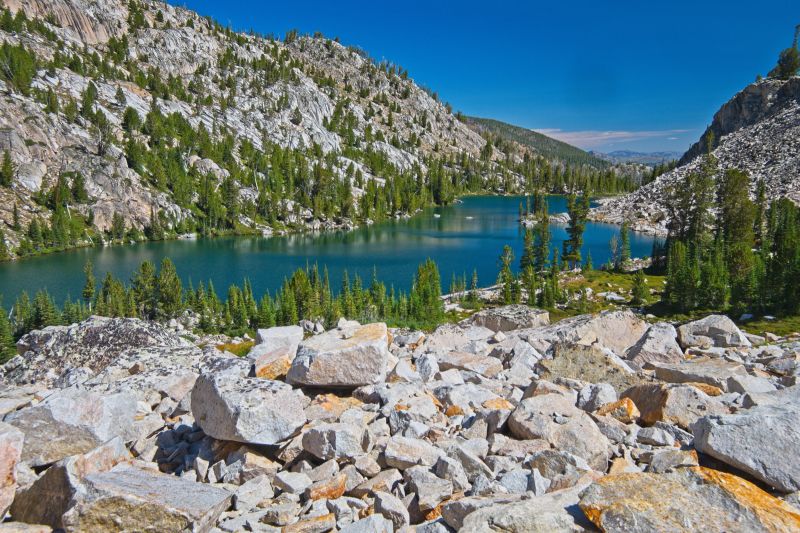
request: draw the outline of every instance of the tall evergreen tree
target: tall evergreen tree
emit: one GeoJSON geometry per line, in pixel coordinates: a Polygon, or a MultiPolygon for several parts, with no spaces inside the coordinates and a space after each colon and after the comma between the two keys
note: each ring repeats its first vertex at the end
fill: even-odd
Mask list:
{"type": "Polygon", "coordinates": [[[158,282],[155,265],[149,261],[145,261],[140,264],[137,270],[133,275],[131,281],[131,289],[137,309],[137,315],[144,319],[154,319],[158,314],[159,295],[158,290],[158,282]]]}
{"type": "Polygon", "coordinates": [[[11,322],[9,318],[7,310],[0,304],[0,364],[4,363],[16,354],[13,331],[11,322]]]}
{"type": "Polygon", "coordinates": [[[630,236],[629,225],[628,221],[624,221],[621,226],[620,233],[620,263],[623,265],[631,259],[631,253],[630,236]]]}
{"type": "Polygon", "coordinates": [[[163,319],[176,318],[182,309],[182,283],[171,260],[166,258],[162,261],[157,280],[158,310],[158,315],[163,319]]]}
{"type": "Polygon", "coordinates": [[[81,295],[91,310],[93,298],[94,299],[96,288],[96,282],[94,273],[93,264],[89,258],[85,263],[83,271],[85,276],[85,281],[81,295]]]}
{"type": "Polygon", "coordinates": [[[563,259],[568,266],[574,268],[579,266],[582,260],[581,251],[583,243],[583,234],[585,230],[589,208],[589,198],[586,192],[579,201],[574,193],[568,197],[568,203],[569,223],[567,229],[568,237],[563,243],[563,259]]]}
{"type": "Polygon", "coordinates": [[[0,163],[0,186],[9,187],[12,185],[14,177],[16,173],[16,169],[12,161],[9,151],[5,150],[3,154],[2,163],[0,163]]]}
{"type": "Polygon", "coordinates": [[[756,289],[754,276],[755,258],[753,251],[755,244],[754,228],[756,223],[757,208],[749,197],[750,179],[746,173],[735,169],[727,169],[720,182],[718,194],[719,218],[719,232],[726,244],[726,260],[731,289],[731,302],[735,312],[743,312],[754,298],[756,289]]]}

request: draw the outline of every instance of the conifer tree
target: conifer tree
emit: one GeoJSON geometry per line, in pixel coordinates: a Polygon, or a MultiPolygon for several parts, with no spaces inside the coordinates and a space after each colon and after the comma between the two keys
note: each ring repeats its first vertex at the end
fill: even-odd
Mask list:
{"type": "Polygon", "coordinates": [[[0,227],[0,261],[5,261],[10,260],[11,256],[8,246],[6,242],[4,233],[0,227]]]}
{"type": "Polygon", "coordinates": [[[631,251],[630,240],[629,225],[628,221],[624,221],[621,227],[620,232],[620,263],[623,265],[631,259],[631,251]]]}
{"type": "Polygon", "coordinates": [[[94,299],[96,288],[96,282],[92,263],[89,258],[85,263],[83,271],[85,276],[85,281],[81,295],[91,310],[93,298],[94,299]]]}
{"type": "Polygon", "coordinates": [[[0,186],[9,187],[12,185],[16,170],[11,158],[9,150],[5,150],[3,154],[2,163],[0,163],[0,186]]]}
{"type": "Polygon", "coordinates": [[[158,299],[158,316],[164,319],[176,318],[182,309],[182,283],[176,272],[175,267],[171,260],[165,257],[162,261],[156,284],[158,299]]]}
{"type": "Polygon", "coordinates": [[[4,363],[16,354],[13,331],[7,310],[0,304],[0,364],[4,363]]]}
{"type": "Polygon", "coordinates": [[[511,246],[505,245],[503,251],[498,260],[500,270],[498,275],[497,282],[501,287],[502,300],[505,305],[513,304],[514,296],[514,287],[515,277],[511,269],[511,265],[514,260],[514,254],[511,246]]]}
{"type": "Polygon", "coordinates": [[[534,229],[535,245],[535,262],[534,267],[536,271],[543,271],[547,266],[550,253],[550,243],[551,237],[549,225],[549,218],[547,201],[544,199],[538,202],[537,224],[534,229]]]}
{"type": "Polygon", "coordinates": [[[152,319],[156,318],[158,310],[158,299],[156,269],[154,264],[149,261],[145,261],[140,264],[137,270],[133,275],[131,281],[131,289],[137,309],[137,315],[144,319],[152,319]]]}
{"type": "Polygon", "coordinates": [[[649,295],[649,289],[646,282],[644,271],[640,269],[635,272],[633,278],[632,296],[631,303],[633,305],[642,305],[646,303],[649,295]]]}

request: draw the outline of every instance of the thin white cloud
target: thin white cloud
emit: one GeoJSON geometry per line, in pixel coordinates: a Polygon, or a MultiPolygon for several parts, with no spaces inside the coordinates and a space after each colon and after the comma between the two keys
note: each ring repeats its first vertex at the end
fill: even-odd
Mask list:
{"type": "Polygon", "coordinates": [[[684,129],[641,131],[601,131],[597,130],[569,131],[551,128],[533,130],[543,134],[584,149],[593,149],[601,146],[657,138],[666,138],[670,140],[676,140],[678,135],[690,132],[692,130],[684,129]]]}

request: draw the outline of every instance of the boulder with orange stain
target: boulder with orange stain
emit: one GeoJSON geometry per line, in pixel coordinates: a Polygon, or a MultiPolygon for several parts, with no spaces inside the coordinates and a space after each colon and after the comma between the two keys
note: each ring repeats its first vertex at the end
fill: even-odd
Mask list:
{"type": "Polygon", "coordinates": [[[314,501],[321,499],[335,499],[340,497],[345,493],[347,478],[346,474],[339,474],[334,477],[316,482],[307,489],[305,495],[307,499],[314,501]]]}
{"type": "Polygon", "coordinates": [[[0,422],[0,515],[4,515],[6,511],[13,501],[17,484],[16,472],[16,467],[19,462],[21,457],[24,439],[24,434],[19,430],[7,424],[0,422]]]}
{"type": "Polygon", "coordinates": [[[679,468],[670,474],[628,473],[607,476],[597,481],[582,494],[580,506],[586,516],[599,528],[607,533],[636,531],[641,532],[672,531],[679,532],[774,531],[800,531],[800,512],[781,500],[770,495],[751,483],[734,475],[701,467],[679,468]]]}
{"type": "Polygon", "coordinates": [[[710,396],[695,386],[683,384],[645,384],[632,387],[623,393],[622,397],[631,399],[641,413],[640,421],[648,426],[660,421],[667,422],[688,430],[692,424],[705,415],[714,414],[727,414],[730,410],[718,400],[710,396]]]}
{"type": "Polygon", "coordinates": [[[608,415],[625,424],[631,423],[639,419],[640,413],[634,402],[629,398],[623,398],[621,400],[603,405],[594,413],[600,416],[608,415]]]}

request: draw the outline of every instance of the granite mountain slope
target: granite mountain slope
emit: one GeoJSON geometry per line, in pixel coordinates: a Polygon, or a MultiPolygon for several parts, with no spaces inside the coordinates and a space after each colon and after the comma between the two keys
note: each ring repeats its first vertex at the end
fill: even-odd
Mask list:
{"type": "MultiPolygon", "coordinates": [[[[706,133],[714,133],[713,155],[717,158],[720,171],[729,168],[738,168],[749,173],[754,192],[759,181],[764,180],[768,200],[784,197],[800,203],[800,76],[788,80],[766,79],[755,82],[736,95],[717,112],[706,133]]],[[[669,198],[669,191],[688,173],[698,170],[707,149],[706,134],[680,159],[681,166],[660,176],[651,183],[626,196],[602,200],[601,205],[590,214],[594,219],[618,223],[628,219],[633,229],[660,234],[666,234],[667,215],[666,204],[669,198]]]]}
{"type": "MultiPolygon", "coordinates": [[[[154,1],[8,0],[4,5],[18,18],[21,12],[32,23],[14,25],[9,15],[0,31],[0,41],[10,46],[22,45],[36,57],[36,70],[26,94],[14,90],[8,80],[0,83],[0,152],[8,151],[14,168],[13,187],[0,190],[0,216],[10,245],[18,245],[22,229],[35,217],[49,218],[50,214],[38,197],[52,188],[59,176],[82,173],[88,200],[68,206],[89,219],[100,230],[110,229],[114,212],[122,215],[127,227],[143,229],[159,211],[170,225],[192,217],[193,198],[177,200],[169,172],[160,184],[151,165],[138,165],[131,156],[126,129],[132,108],[146,124],[149,112],[157,110],[165,117],[180,116],[197,133],[201,127],[216,142],[232,138],[226,157],[204,156],[201,147],[180,154],[182,170],[215,176],[215,188],[230,173],[235,172],[241,203],[256,203],[261,183],[272,174],[272,168],[252,169],[245,163],[251,148],[270,154],[274,145],[303,154],[308,174],[319,164],[334,178],[349,178],[357,199],[371,180],[382,187],[390,177],[403,173],[424,174],[431,163],[438,160],[451,166],[475,159],[487,142],[457,119],[448,106],[414,83],[400,67],[371,60],[365,52],[319,36],[301,36],[292,32],[284,39],[235,33],[189,10],[154,1]],[[97,89],[89,111],[102,114],[109,125],[98,124],[74,108],[82,106],[90,83],[97,89]],[[19,224],[13,224],[12,209],[16,203],[19,224]]],[[[312,206],[286,195],[279,209],[287,224],[322,219],[312,206]]],[[[153,140],[132,133],[133,140],[151,149],[153,140]]],[[[253,227],[253,221],[244,208],[239,223],[253,227]]],[[[166,148],[175,147],[177,140],[165,138],[166,148]]]]}

